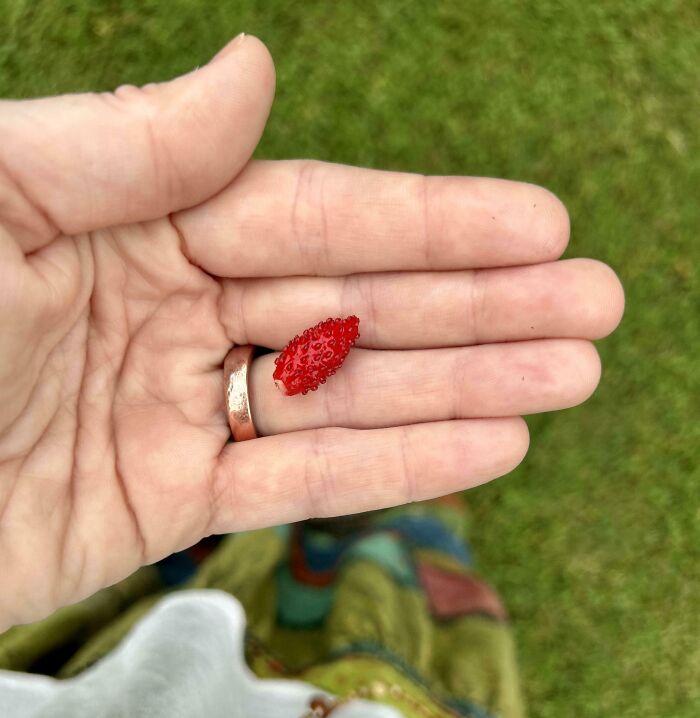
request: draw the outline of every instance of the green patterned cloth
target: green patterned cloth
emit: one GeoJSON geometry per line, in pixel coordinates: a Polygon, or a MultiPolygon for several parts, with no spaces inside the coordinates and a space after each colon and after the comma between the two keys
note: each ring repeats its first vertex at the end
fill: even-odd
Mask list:
{"type": "Polygon", "coordinates": [[[15,627],[0,636],[0,668],[75,677],[110,651],[164,594],[187,588],[216,588],[233,594],[242,604],[247,615],[246,659],[259,677],[296,678],[339,696],[360,693],[395,706],[408,718],[467,716],[474,718],[522,718],[523,712],[512,640],[503,606],[493,589],[475,574],[466,537],[467,511],[460,497],[456,496],[343,519],[306,522],[205,540],[195,548],[140,570],[122,582],[34,624],[15,627]]]}

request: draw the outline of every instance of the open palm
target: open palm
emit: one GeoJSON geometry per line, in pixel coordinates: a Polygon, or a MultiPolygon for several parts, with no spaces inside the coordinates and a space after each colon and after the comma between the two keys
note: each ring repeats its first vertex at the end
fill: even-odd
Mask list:
{"type": "Polygon", "coordinates": [[[502,475],[519,463],[528,448],[527,430],[519,415],[571,406],[587,398],[598,383],[600,365],[591,342],[614,329],[622,313],[622,291],[613,271],[593,260],[557,261],[568,241],[568,216],[558,200],[540,187],[498,180],[393,174],[307,161],[250,162],[273,100],[274,72],[267,50],[253,37],[233,41],[208,65],[168,84],[120,88],[114,93],[0,103],[0,565],[0,628],[41,617],[209,534],[371,509],[446,493],[502,475]],[[275,353],[255,359],[250,380],[253,415],[262,439],[232,444],[223,405],[222,360],[233,344],[252,343],[278,350],[297,332],[329,316],[359,315],[361,338],[340,373],[317,393],[285,399],[271,381],[275,353]]]}

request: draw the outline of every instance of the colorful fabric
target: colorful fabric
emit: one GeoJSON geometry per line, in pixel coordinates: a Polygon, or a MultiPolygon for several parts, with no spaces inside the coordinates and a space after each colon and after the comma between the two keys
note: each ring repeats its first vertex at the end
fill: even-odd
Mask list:
{"type": "Polygon", "coordinates": [[[308,522],[227,536],[140,570],[129,579],[35,625],[16,627],[0,637],[0,667],[73,677],[111,651],[164,594],[184,588],[218,588],[237,597],[247,617],[246,658],[259,677],[293,678],[306,681],[340,697],[374,683],[373,697],[399,709],[406,716],[520,718],[523,714],[511,634],[504,609],[495,591],[475,573],[467,536],[467,510],[459,497],[452,497],[364,515],[349,528],[339,521],[308,522]]]}

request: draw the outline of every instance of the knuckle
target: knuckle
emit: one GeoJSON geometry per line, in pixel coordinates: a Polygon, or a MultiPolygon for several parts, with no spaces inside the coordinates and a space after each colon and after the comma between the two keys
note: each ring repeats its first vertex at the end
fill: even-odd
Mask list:
{"type": "Polygon", "coordinates": [[[343,277],[341,281],[339,308],[340,316],[348,316],[352,314],[357,314],[362,317],[362,335],[365,341],[375,344],[380,344],[380,325],[381,321],[380,304],[376,295],[377,291],[380,287],[376,282],[376,276],[369,274],[350,274],[343,277]]]}
{"type": "Polygon", "coordinates": [[[482,328],[485,322],[484,317],[487,304],[486,305],[487,285],[489,276],[487,272],[475,270],[471,272],[469,279],[471,283],[468,308],[468,331],[470,343],[478,344],[482,333],[482,328]]]}
{"type": "Polygon", "coordinates": [[[240,280],[229,280],[224,282],[223,289],[219,295],[218,302],[218,319],[226,335],[233,344],[242,345],[250,343],[246,315],[246,298],[248,294],[249,284],[245,279],[240,280]]]}
{"type": "Polygon", "coordinates": [[[411,503],[420,499],[417,481],[411,448],[411,441],[410,430],[408,426],[400,426],[399,431],[398,451],[399,473],[403,490],[403,503],[411,503]]]}
{"type": "Polygon", "coordinates": [[[297,167],[297,174],[291,213],[291,223],[293,235],[302,266],[306,271],[316,274],[329,270],[329,255],[326,207],[324,193],[325,172],[323,163],[315,160],[300,160],[297,167]]]}
{"type": "Polygon", "coordinates": [[[310,517],[322,517],[334,515],[335,474],[331,458],[333,447],[336,443],[342,430],[334,427],[327,427],[314,430],[313,438],[304,469],[303,477],[306,494],[306,514],[310,517]]]}
{"type": "Polygon", "coordinates": [[[416,189],[417,197],[416,195],[415,205],[420,208],[420,222],[422,238],[423,253],[423,257],[426,267],[432,268],[434,259],[434,250],[433,245],[439,235],[435,234],[432,230],[430,213],[431,201],[430,195],[431,190],[435,183],[435,178],[431,178],[425,175],[419,175],[416,189]]]}
{"type": "MultiPolygon", "coordinates": [[[[148,179],[143,181],[141,185],[155,188],[156,192],[168,197],[178,198],[182,196],[183,187],[177,163],[165,137],[160,130],[159,114],[163,106],[159,86],[152,83],[143,87],[139,87],[129,84],[121,85],[111,92],[100,93],[101,100],[111,108],[119,113],[120,121],[128,126],[128,132],[133,138],[138,138],[139,150],[146,157],[149,168],[148,179]]],[[[169,110],[174,116],[175,110],[169,110]]]]}
{"type": "Polygon", "coordinates": [[[473,361],[469,350],[457,350],[454,355],[454,363],[452,368],[451,387],[451,393],[452,397],[451,406],[451,419],[457,419],[462,418],[468,413],[469,401],[468,392],[469,382],[469,378],[473,373],[473,361]]]}

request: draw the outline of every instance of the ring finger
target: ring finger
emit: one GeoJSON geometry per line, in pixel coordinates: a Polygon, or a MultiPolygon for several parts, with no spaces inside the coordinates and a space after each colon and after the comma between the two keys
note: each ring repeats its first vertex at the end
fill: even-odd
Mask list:
{"type": "Polygon", "coordinates": [[[275,354],[268,354],[253,361],[250,379],[251,405],[256,426],[261,436],[330,426],[367,429],[453,419],[512,416],[566,408],[582,402],[594,391],[600,376],[600,364],[596,350],[589,341],[574,339],[556,339],[458,348],[405,351],[352,350],[342,369],[319,390],[305,396],[283,397],[272,381],[275,354]]]}

